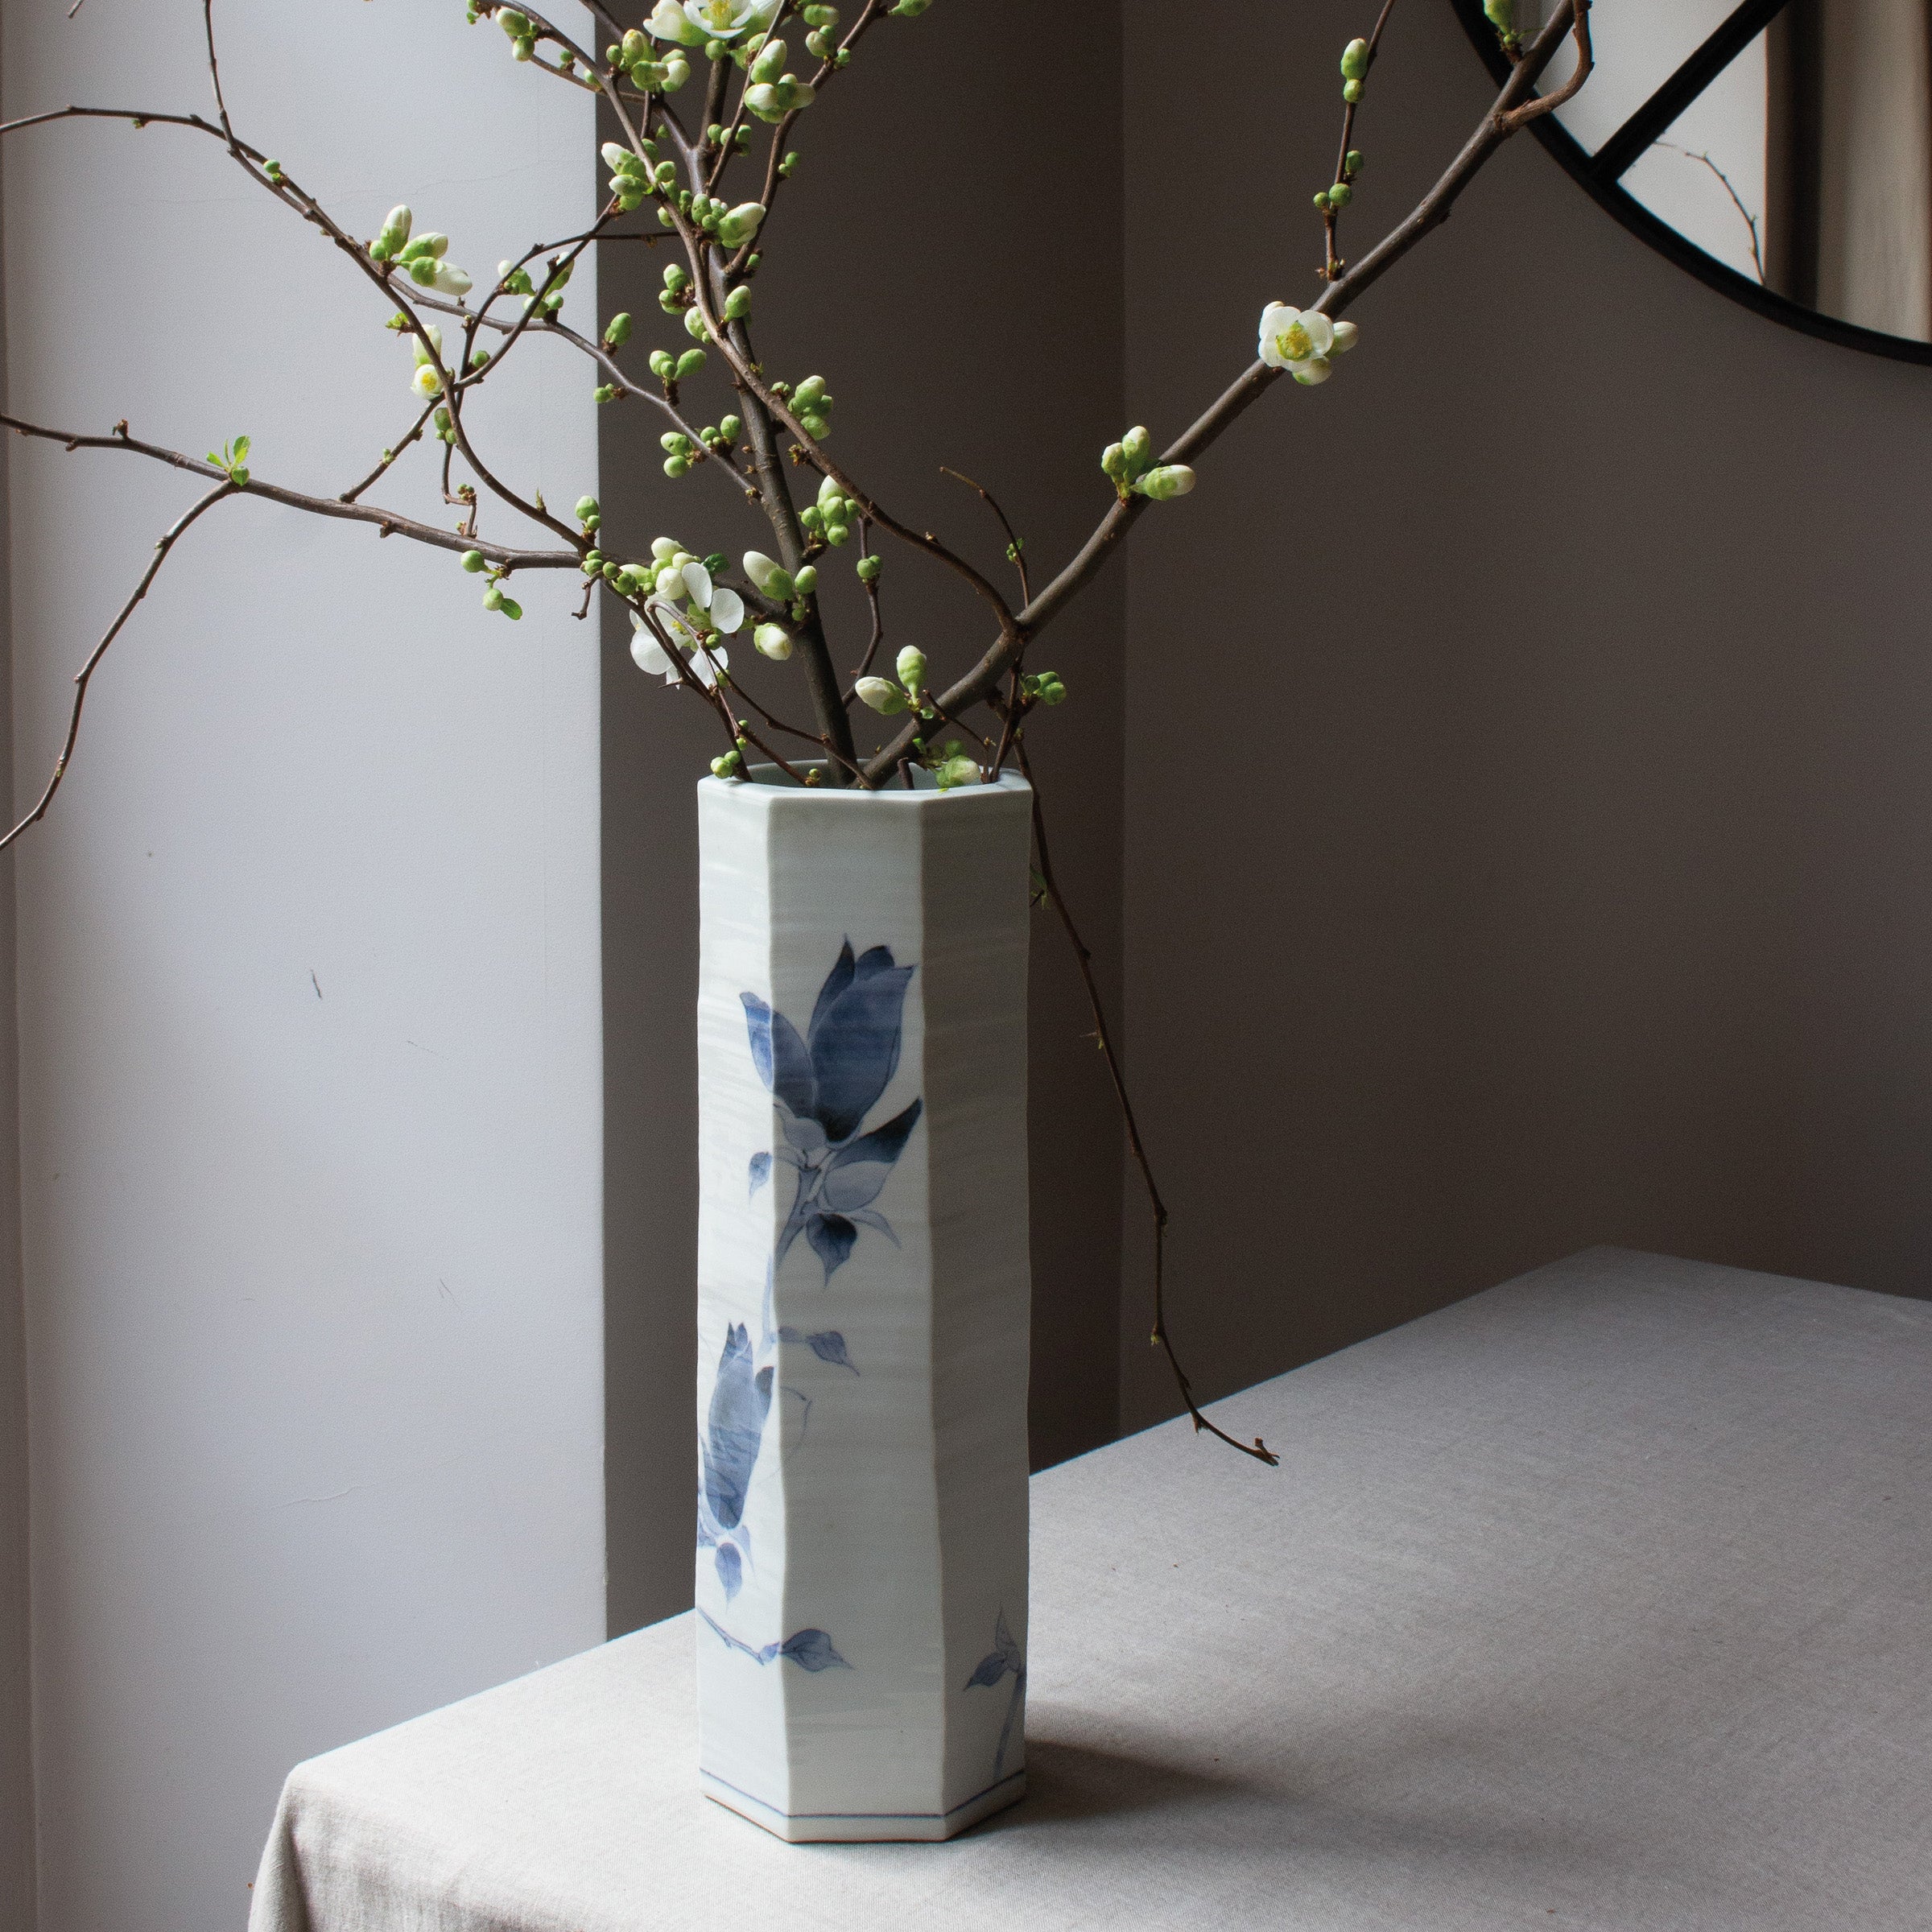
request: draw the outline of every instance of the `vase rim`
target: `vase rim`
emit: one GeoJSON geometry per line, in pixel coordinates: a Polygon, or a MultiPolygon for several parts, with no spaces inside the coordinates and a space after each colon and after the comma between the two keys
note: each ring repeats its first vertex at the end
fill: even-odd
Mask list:
{"type": "MultiPolygon", "coordinates": [[[[776,765],[764,763],[748,766],[744,778],[722,778],[709,774],[699,780],[699,790],[742,794],[753,799],[807,799],[847,808],[862,802],[896,806],[931,805],[978,797],[1030,794],[1031,788],[1023,776],[1009,769],[991,784],[979,782],[941,790],[931,773],[915,769],[914,785],[910,791],[899,783],[869,791],[857,787],[803,786],[791,780],[776,765]]],[[[826,761],[813,761],[797,769],[826,770],[826,761]]]]}

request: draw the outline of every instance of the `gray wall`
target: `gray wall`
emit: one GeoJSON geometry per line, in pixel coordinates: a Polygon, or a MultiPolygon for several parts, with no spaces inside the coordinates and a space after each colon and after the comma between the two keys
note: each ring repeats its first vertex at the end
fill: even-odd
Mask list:
{"type": "MultiPolygon", "coordinates": [[[[19,1261],[18,1034],[15,1021],[15,905],[12,868],[0,869],[0,1932],[34,1932],[35,1872],[31,1745],[31,1643],[27,1385],[24,1311],[19,1261]]],[[[0,693],[11,694],[10,597],[0,581],[0,693]]],[[[0,724],[0,799],[10,799],[11,733],[0,724]]],[[[0,462],[0,560],[6,557],[7,465],[0,462]]],[[[4,284],[0,280],[0,395],[5,393],[4,284]]],[[[4,155],[0,153],[0,207],[4,205],[4,155]]]]}
{"type": "MultiPolygon", "coordinates": [[[[1931,1290],[1932,660],[1926,615],[1932,593],[1932,372],[1823,345],[1727,303],[1629,237],[1525,140],[1478,183],[1453,221],[1357,309],[1362,345],[1325,389],[1272,394],[1203,465],[1202,487],[1148,531],[1131,564],[1126,899],[1131,1038],[1176,1214],[1176,1327],[1207,1387],[1227,1391],[1590,1242],[1611,1241],[1909,1294],[1931,1290]]],[[[1226,176],[1212,196],[1162,139],[1129,151],[1130,411],[1174,429],[1246,355],[1263,299],[1311,292],[1319,243],[1307,199],[1331,164],[1337,105],[1328,50],[1360,28],[1353,6],[1303,0],[1292,58],[1257,58],[1280,10],[1256,0],[1199,10],[1188,61],[1172,60],[1170,9],[1128,0],[1128,122],[1241,130],[1213,148],[1226,176]]],[[[1355,210],[1357,245],[1409,206],[1480,113],[1487,80],[1446,5],[1398,9],[1359,130],[1370,164],[1355,210]]],[[[1124,1324],[1124,1419],[1145,1422],[1172,1406],[1142,1344],[1146,1285],[1136,1278],[1124,1324]]]]}
{"type": "MultiPolygon", "coordinates": [[[[42,1932],[209,1932],[239,1925],[281,1777],[293,1761],[594,1643],[603,1633],[596,635],[571,621],[574,580],[531,586],[521,625],[489,616],[453,560],[243,500],[193,530],[105,665],[59,807],[6,869],[19,889],[42,1932]]],[[[6,200],[9,390],[22,412],[104,428],[116,419],[195,452],[248,431],[259,475],[340,491],[412,421],[409,353],[382,326],[388,309],[330,250],[189,135],[84,125],[8,138],[6,200]]],[[[594,188],[589,114],[448,6],[239,0],[217,8],[231,105],[363,235],[406,199],[475,271],[580,219],[594,188]]],[[[58,742],[75,667],[193,489],[157,464],[13,444],[10,592],[15,637],[14,762],[23,790],[42,778],[58,742]]],[[[207,106],[196,0],[3,9],[9,108],[97,98],[207,106]]],[[[525,385],[484,413],[520,472],[567,503],[596,477],[595,409],[580,365],[538,348],[525,385]]],[[[432,464],[416,452],[387,498],[442,520],[432,464]]],[[[10,1406],[0,1393],[0,1459],[17,1469],[10,1406]]],[[[0,1312],[10,1288],[10,1235],[0,1216],[0,1312]]]]}
{"type": "MultiPolygon", "coordinates": [[[[1006,571],[998,528],[973,494],[937,473],[945,462],[993,490],[1040,561],[1065,556],[1106,501],[1096,454],[1121,428],[1120,22],[1112,0],[981,0],[882,26],[805,126],[804,162],[774,225],[756,314],[760,351],[774,372],[824,374],[839,401],[834,448],[902,518],[943,532],[990,573],[1006,571]]],[[[613,1629],[626,1629],[689,1604],[695,1168],[695,778],[716,747],[695,701],[634,671],[621,622],[606,646],[605,744],[608,1533],[613,1629]]],[[[1063,940],[1040,914],[1032,967],[1035,1463],[1077,1454],[1116,1434],[1120,1186],[1117,1132],[1079,981],[1063,940]]],[[[1040,662],[1061,671],[1075,695],[1038,733],[1038,763],[1066,888],[1110,985],[1117,985],[1124,580],[1116,577],[1057,630],[1040,662]]],[[[634,405],[604,417],[605,503],[613,530],[635,545],[663,531],[703,551],[770,546],[760,522],[701,471],[674,485],[659,473],[658,422],[634,405]]],[[[895,646],[915,641],[956,675],[989,641],[972,595],[888,541],[884,590],[895,646]]],[[[684,338],[657,310],[658,250],[605,250],[604,304],[639,318],[632,355],[684,338]]],[[[799,713],[797,675],[767,668],[758,689],[799,713]]],[[[837,650],[855,665],[868,634],[850,598],[837,650]]],[[[715,422],[726,393],[719,382],[691,386],[690,404],[715,422]]]]}

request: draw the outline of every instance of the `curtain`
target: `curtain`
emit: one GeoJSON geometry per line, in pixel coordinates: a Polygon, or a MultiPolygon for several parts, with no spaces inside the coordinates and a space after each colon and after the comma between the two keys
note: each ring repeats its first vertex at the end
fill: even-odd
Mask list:
{"type": "Polygon", "coordinates": [[[1767,282],[1794,300],[1853,323],[1892,334],[1932,341],[1932,0],[1794,0],[1770,28],[1767,130],[1767,282]]]}

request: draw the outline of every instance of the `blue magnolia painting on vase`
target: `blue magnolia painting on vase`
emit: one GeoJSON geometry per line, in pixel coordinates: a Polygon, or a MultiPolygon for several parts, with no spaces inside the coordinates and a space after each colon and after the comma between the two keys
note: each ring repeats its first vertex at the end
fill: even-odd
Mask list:
{"type": "MultiPolygon", "coordinates": [[[[785,1147],[755,1153],[749,1160],[749,1191],[754,1197],[770,1180],[776,1162],[795,1174],[794,1199],[767,1277],[762,1339],[755,1350],[747,1324],[729,1326],[714,1381],[701,1450],[697,1541],[708,1550],[728,1602],[737,1596],[750,1555],[750,1536],[743,1520],[752,1477],[773,1412],[779,1346],[802,1343],[819,1360],[858,1374],[841,1331],[773,1326],[774,1278],[802,1232],[819,1261],[825,1285],[849,1257],[864,1228],[899,1244],[889,1221],[873,1207],[919,1119],[923,1102],[916,1098],[882,1126],[862,1133],[865,1119],[896,1074],[901,1055],[905,994],[916,968],[898,965],[886,946],[856,956],[848,938],[820,990],[806,1034],[753,993],[741,993],[753,1064],[779,1105],[785,1147]]],[[[705,1613],[704,1620],[728,1646],[766,1665],[781,1657],[810,1671],[848,1666],[824,1631],[808,1630],[759,1646],[744,1642],[705,1613]]],[[[809,1398],[786,1389],[809,1414],[809,1398]]]]}
{"type": "Polygon", "coordinates": [[[902,1154],[923,1107],[916,1098],[894,1117],[868,1133],[858,1131],[899,1066],[906,991],[916,968],[897,965],[889,947],[876,946],[856,958],[848,939],[819,994],[806,1034],[753,993],[741,993],[753,1056],[760,1076],[782,1108],[785,1146],[752,1155],[749,1180],[754,1193],[780,1163],[795,1170],[796,1191],[775,1257],[780,1266],[801,1232],[823,1264],[826,1282],[850,1257],[862,1228],[875,1229],[898,1245],[891,1224],[873,1205],[902,1154]]]}

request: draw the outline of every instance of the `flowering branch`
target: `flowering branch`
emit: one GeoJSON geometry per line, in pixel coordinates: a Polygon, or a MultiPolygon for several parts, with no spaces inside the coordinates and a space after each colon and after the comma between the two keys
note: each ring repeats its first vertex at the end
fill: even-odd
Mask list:
{"type": "MultiPolygon", "coordinates": [[[[398,206],[373,240],[357,241],[276,161],[238,134],[222,87],[212,0],[202,0],[207,64],[217,116],[68,105],[0,125],[0,136],[72,118],[177,127],[214,138],[251,180],[316,229],[394,309],[386,325],[409,341],[420,414],[363,480],[336,497],[318,497],[256,479],[246,467],[246,439],[204,462],[127,434],[76,435],[4,415],[6,427],[75,450],[122,449],[211,480],[217,485],[165,533],[139,586],[80,670],[64,747],[41,799],[0,848],[44,815],[72,759],[88,682],[181,535],[213,504],[245,490],[290,508],[359,522],[459,555],[464,569],[485,577],[485,608],[520,617],[505,584],[517,571],[576,569],[587,579],[582,616],[601,589],[629,610],[638,665],[705,703],[728,737],[712,772],[735,778],[754,751],[803,783],[877,786],[925,767],[942,786],[996,780],[1010,757],[1030,776],[1024,733],[1032,713],[1067,696],[1058,676],[1025,668],[1033,642],[1100,572],[1146,510],[1194,487],[1194,464],[1282,374],[1316,386],[1357,336],[1345,312],[1436,226],[1503,141],[1572,96],[1591,73],[1590,0],[1567,0],[1527,47],[1513,31],[1513,0],[1485,0],[1514,64],[1508,80],[1458,155],[1407,217],[1351,267],[1339,256],[1338,221],[1355,198],[1356,114],[1394,4],[1382,0],[1371,32],[1343,52],[1343,132],[1334,180],[1318,195],[1326,242],[1321,294],[1308,310],[1269,305],[1256,360],[1163,454],[1144,427],[1131,430],[1101,458],[1116,498],[1075,555],[1036,592],[1020,538],[989,491],[962,477],[999,518],[1020,583],[1018,605],[940,535],[898,517],[827,450],[835,402],[820,375],[792,380],[766,368],[754,345],[750,321],[772,213],[800,159],[787,143],[803,117],[884,19],[917,19],[931,0],[865,0],[848,28],[824,0],[655,0],[642,26],[626,27],[606,0],[583,0],[606,44],[601,60],[542,14],[499,0],[469,0],[468,19],[503,31],[514,60],[603,101],[622,137],[605,146],[609,197],[588,228],[505,262],[473,308],[472,277],[448,259],[448,237],[416,232],[411,210],[398,206]],[[559,340],[592,365],[601,405],[642,399],[663,415],[665,474],[674,481],[708,465],[764,518],[777,554],[700,552],[662,535],[645,559],[605,553],[598,502],[585,495],[567,521],[484,458],[464,422],[466,403],[526,340],[559,340]],[[901,648],[890,679],[873,672],[886,639],[873,527],[967,582],[992,618],[995,638],[964,675],[935,689],[923,650],[901,648]],[[659,306],[691,345],[650,352],[650,386],[623,364],[633,318],[617,316],[597,340],[559,319],[572,267],[597,241],[672,244],[659,306]],[[440,443],[443,497],[462,513],[451,531],[361,502],[410,450],[427,439],[440,443]],[[819,572],[854,535],[871,636],[849,686],[837,674],[819,572]],[[778,665],[799,658],[812,726],[790,724],[736,679],[727,646],[749,623],[754,654],[778,665]],[[557,547],[511,547],[479,535],[480,493],[549,533],[557,547]],[[755,200],[732,204],[724,188],[750,147],[753,121],[770,128],[755,200]],[[715,354],[730,389],[729,409],[708,425],[685,401],[715,354]],[[857,746],[853,705],[902,722],[869,754],[857,746]],[[1567,37],[1575,40],[1577,69],[1561,89],[1539,97],[1535,85],[1567,37]],[[708,63],[695,127],[672,105],[700,61],[708,63]],[[824,761],[794,766],[773,749],[766,733],[820,746],[824,761]],[[927,739],[942,724],[976,741],[980,757],[927,739]],[[660,232],[621,232],[621,218],[647,210],[660,232]],[[786,35],[797,27],[809,59],[795,72],[786,35]],[[439,315],[461,335],[446,356],[439,315]],[[997,733],[968,721],[986,706],[997,733]],[[795,476],[817,493],[795,498],[795,476]],[[514,320],[493,312],[520,300],[514,320]]],[[[1155,1184],[1088,954],[1059,896],[1036,793],[1034,842],[1046,894],[1075,950],[1156,1228],[1154,1344],[1163,1350],[1195,1426],[1266,1462],[1273,1455],[1230,1438],[1201,1414],[1169,1335],[1163,1294],[1166,1210],[1155,1184]]]]}

